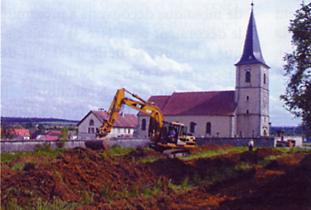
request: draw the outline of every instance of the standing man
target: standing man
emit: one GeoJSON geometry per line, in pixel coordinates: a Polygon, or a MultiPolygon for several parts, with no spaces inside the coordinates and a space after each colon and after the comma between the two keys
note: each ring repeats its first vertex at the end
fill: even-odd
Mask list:
{"type": "Polygon", "coordinates": [[[248,148],[251,153],[253,151],[254,143],[253,139],[251,139],[248,144],[248,148]]]}

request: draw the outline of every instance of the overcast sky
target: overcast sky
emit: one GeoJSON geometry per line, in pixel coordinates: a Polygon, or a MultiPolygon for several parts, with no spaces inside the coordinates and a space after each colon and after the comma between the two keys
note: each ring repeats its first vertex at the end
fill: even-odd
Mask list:
{"type": "MultiPolygon", "coordinates": [[[[250,10],[250,1],[244,0],[133,0],[129,1],[109,0],[2,0],[1,11],[1,105],[2,116],[36,117],[54,117],[80,120],[90,109],[101,107],[108,108],[116,89],[124,87],[147,99],[150,95],[169,94],[176,91],[233,90],[235,86],[235,64],[241,56],[250,10]]],[[[270,114],[272,125],[295,125],[301,122],[284,109],[279,97],[284,92],[286,79],[283,75],[282,66],[284,53],[291,51],[291,36],[288,31],[289,20],[293,18],[294,13],[300,6],[300,0],[256,0],[254,10],[257,28],[265,61],[270,67],[270,114]]]]}

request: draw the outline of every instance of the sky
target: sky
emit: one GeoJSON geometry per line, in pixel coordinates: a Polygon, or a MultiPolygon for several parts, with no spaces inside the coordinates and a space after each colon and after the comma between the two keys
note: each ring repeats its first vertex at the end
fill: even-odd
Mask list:
{"type": "MultiPolygon", "coordinates": [[[[112,99],[117,89],[123,87],[146,99],[152,95],[170,94],[174,92],[189,91],[231,90],[235,88],[235,64],[242,54],[245,35],[251,7],[250,1],[242,0],[129,0],[1,0],[1,116],[34,117],[50,117],[80,120],[90,110],[101,108],[108,109],[112,99]]],[[[270,67],[270,120],[273,126],[298,125],[300,120],[294,118],[284,107],[279,97],[285,90],[287,78],[283,76],[283,55],[292,50],[291,35],[288,31],[289,20],[293,19],[295,11],[299,9],[301,1],[297,0],[260,0],[254,0],[254,14],[264,59],[270,67]]]]}

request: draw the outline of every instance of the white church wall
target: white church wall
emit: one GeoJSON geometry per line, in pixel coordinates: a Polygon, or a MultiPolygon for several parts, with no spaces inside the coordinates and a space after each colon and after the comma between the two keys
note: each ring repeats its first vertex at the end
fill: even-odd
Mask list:
{"type": "MultiPolygon", "coordinates": [[[[193,134],[194,136],[199,137],[234,137],[236,129],[236,124],[234,116],[166,116],[165,119],[166,121],[171,122],[173,121],[183,123],[187,128],[189,133],[190,131],[190,123],[192,122],[196,123],[195,130],[193,134]],[[211,123],[211,133],[209,134],[206,133],[206,125],[207,121],[211,123]]],[[[149,117],[144,116],[140,116],[139,118],[139,122],[138,135],[141,137],[148,137],[149,117]],[[142,123],[143,119],[146,120],[146,129],[142,131],[142,123]]]]}

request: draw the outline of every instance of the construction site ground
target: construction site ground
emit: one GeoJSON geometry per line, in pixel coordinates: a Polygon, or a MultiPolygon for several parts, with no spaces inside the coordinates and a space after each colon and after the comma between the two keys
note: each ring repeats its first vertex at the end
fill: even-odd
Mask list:
{"type": "Polygon", "coordinates": [[[169,209],[240,209],[271,210],[278,209],[287,210],[291,209],[304,210],[311,209],[311,150],[259,148],[252,152],[248,152],[246,147],[216,146],[198,147],[191,155],[172,159],[147,148],[125,149],[116,146],[105,151],[95,151],[88,149],[77,148],[68,150],[51,150],[47,148],[39,148],[36,152],[13,153],[1,154],[1,209],[7,209],[97,209],[169,209]]]}

